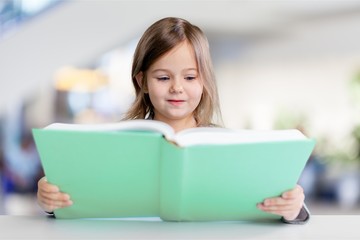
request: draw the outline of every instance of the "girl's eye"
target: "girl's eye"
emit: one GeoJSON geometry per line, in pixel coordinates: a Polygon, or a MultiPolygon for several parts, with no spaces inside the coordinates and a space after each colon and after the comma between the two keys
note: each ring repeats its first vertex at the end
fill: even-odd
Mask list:
{"type": "Polygon", "coordinates": [[[189,80],[193,80],[197,78],[194,76],[188,76],[186,77],[185,78],[185,79],[191,81],[189,80]]]}
{"type": "Polygon", "coordinates": [[[164,81],[169,80],[169,77],[163,76],[165,77],[158,77],[156,78],[160,81],[164,81]]]}

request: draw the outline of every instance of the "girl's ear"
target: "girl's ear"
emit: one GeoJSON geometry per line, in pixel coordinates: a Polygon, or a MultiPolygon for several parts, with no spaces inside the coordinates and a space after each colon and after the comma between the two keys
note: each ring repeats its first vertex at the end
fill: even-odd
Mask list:
{"type": "Polygon", "coordinates": [[[144,84],[143,80],[144,82],[144,75],[142,71],[140,72],[135,76],[137,83],[141,90],[142,88],[144,92],[147,93],[147,86],[143,85],[144,84]]]}

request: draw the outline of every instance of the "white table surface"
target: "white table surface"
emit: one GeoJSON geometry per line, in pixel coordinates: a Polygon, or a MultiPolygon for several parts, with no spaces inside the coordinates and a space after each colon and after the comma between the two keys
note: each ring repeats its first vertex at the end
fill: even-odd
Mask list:
{"type": "Polygon", "coordinates": [[[0,215],[0,239],[278,239],[315,239],[319,240],[324,239],[360,239],[360,215],[313,215],[308,223],[304,225],[290,225],[279,222],[245,222],[241,221],[237,222],[163,222],[156,218],[146,220],[144,219],[127,220],[119,219],[91,219],[63,220],[50,218],[45,216],[16,216],[0,215]]]}

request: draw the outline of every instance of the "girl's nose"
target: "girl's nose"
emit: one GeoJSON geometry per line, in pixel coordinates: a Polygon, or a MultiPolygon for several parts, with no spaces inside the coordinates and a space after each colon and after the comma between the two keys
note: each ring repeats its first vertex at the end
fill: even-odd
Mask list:
{"type": "Polygon", "coordinates": [[[175,80],[171,86],[170,91],[170,93],[177,93],[175,94],[183,93],[183,87],[180,81],[176,80],[175,80]]]}

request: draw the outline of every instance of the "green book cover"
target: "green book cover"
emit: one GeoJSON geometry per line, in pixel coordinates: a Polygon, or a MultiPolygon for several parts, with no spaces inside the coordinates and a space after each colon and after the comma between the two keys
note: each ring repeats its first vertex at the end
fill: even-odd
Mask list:
{"type": "Polygon", "coordinates": [[[166,199],[167,192],[172,192],[170,187],[162,194],[166,204],[160,204],[162,218],[169,220],[184,221],[234,220],[247,220],[273,218],[281,218],[276,215],[266,213],[256,208],[256,203],[262,202],[265,198],[278,196],[285,191],[291,189],[295,186],[298,179],[313,147],[312,141],[291,141],[287,142],[270,142],[207,146],[193,146],[183,149],[173,149],[164,155],[163,164],[169,164],[168,169],[162,169],[164,174],[176,171],[169,162],[174,161],[181,162],[182,166],[178,168],[178,174],[168,174],[163,180],[162,184],[175,181],[173,189],[178,189],[176,202],[171,199],[166,199]],[[182,153],[180,157],[171,159],[175,152],[182,153]]]}
{"type": "Polygon", "coordinates": [[[216,128],[199,128],[187,130],[177,134],[166,124],[150,120],[132,120],[112,124],[92,125],[54,124],[42,129],[33,129],[34,137],[47,180],[56,185],[64,192],[69,194],[74,204],[70,207],[54,210],[57,218],[158,217],[170,221],[205,221],[228,220],[247,220],[265,218],[280,218],[275,215],[264,213],[256,208],[256,204],[268,197],[278,196],[283,192],[294,187],[316,143],[295,130],[285,131],[255,131],[247,130],[241,131],[216,128]]]}

